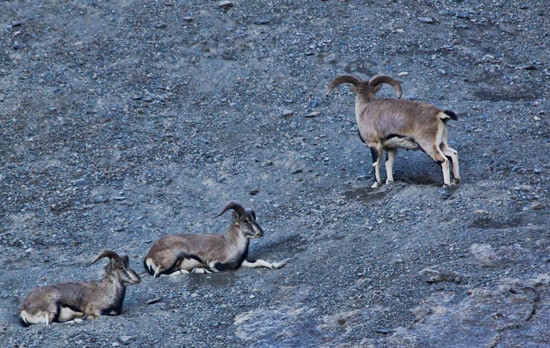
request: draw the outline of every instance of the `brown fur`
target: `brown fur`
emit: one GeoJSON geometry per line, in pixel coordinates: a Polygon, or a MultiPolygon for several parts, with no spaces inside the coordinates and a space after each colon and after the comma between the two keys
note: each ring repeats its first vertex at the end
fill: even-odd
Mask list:
{"type": "Polygon", "coordinates": [[[247,260],[248,255],[249,239],[258,238],[263,235],[263,231],[256,221],[255,212],[249,209],[245,209],[237,203],[231,201],[218,216],[230,209],[234,211],[232,221],[228,230],[224,235],[204,234],[180,234],[164,236],[152,245],[144,260],[145,269],[154,276],[163,275],[172,275],[193,272],[206,273],[239,268],[239,266],[277,268],[282,267],[285,263],[272,263],[260,260],[254,261],[247,260]]]}
{"type": "Polygon", "coordinates": [[[40,287],[32,290],[24,300],[21,307],[20,316],[21,323],[26,326],[31,324],[40,323],[64,322],[87,317],[97,317],[103,315],[117,315],[121,312],[127,284],[136,284],[140,282],[140,277],[129,267],[129,259],[126,255],[120,256],[111,250],[105,250],[92,263],[104,257],[109,257],[110,261],[105,267],[105,277],[100,281],[77,282],[62,283],[40,287]]]}
{"type": "Polygon", "coordinates": [[[435,161],[441,164],[444,178],[444,185],[450,185],[449,161],[447,157],[453,158],[453,173],[456,181],[460,181],[458,161],[458,153],[447,145],[447,119],[456,119],[455,113],[443,111],[432,105],[420,102],[390,99],[376,99],[375,94],[381,83],[392,84],[400,96],[401,90],[398,82],[386,76],[375,76],[369,81],[364,81],[355,75],[340,75],[333,80],[328,87],[327,94],[340,84],[349,82],[353,85],[352,90],[356,95],[355,113],[360,135],[365,144],[374,150],[377,156],[373,160],[376,181],[373,187],[381,186],[380,173],[380,163],[383,149],[388,151],[388,160],[386,166],[388,177],[387,183],[393,181],[392,165],[397,149],[402,148],[412,150],[420,148],[435,161]]]}

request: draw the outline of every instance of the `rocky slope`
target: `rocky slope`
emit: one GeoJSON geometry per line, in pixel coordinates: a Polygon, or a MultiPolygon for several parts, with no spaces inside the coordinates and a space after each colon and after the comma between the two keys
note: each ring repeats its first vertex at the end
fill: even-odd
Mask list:
{"type": "MultiPolygon", "coordinates": [[[[271,347],[542,347],[550,341],[548,195],[549,156],[548,97],[548,11],[544,1],[319,1],[170,1],[119,0],[115,1],[1,2],[0,7],[0,260],[0,346],[116,346],[271,347]],[[130,254],[133,268],[143,273],[142,259],[154,239],[173,232],[224,232],[230,217],[213,218],[230,199],[255,209],[267,234],[251,243],[251,256],[271,260],[293,258],[282,270],[242,269],[234,272],[156,279],[144,274],[142,284],[128,289],[123,314],[76,324],[22,327],[17,322],[18,307],[26,294],[39,284],[99,278],[101,266],[85,266],[103,247],[130,254]],[[449,124],[450,145],[459,151],[463,182],[443,190],[440,169],[421,152],[399,151],[394,168],[396,183],[371,190],[370,155],[357,137],[351,93],[343,87],[327,98],[324,94],[328,82],[340,73],[389,74],[401,80],[405,98],[424,100],[455,111],[461,120],[449,124]]],[[[381,94],[393,98],[390,87],[381,94]]]]}

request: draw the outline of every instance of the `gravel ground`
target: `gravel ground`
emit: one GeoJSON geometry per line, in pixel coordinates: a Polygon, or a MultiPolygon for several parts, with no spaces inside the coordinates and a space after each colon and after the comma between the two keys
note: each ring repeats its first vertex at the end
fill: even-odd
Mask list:
{"type": "MultiPolygon", "coordinates": [[[[56,1],[0,1],[0,249],[0,347],[192,346],[199,347],[542,347],[550,342],[549,288],[550,234],[548,230],[549,124],[548,118],[549,36],[548,8],[545,1],[449,1],[338,1],[304,0],[252,1],[172,0],[56,1]],[[449,144],[460,152],[462,183],[443,190],[440,168],[421,152],[399,151],[394,167],[395,183],[372,190],[370,154],[356,135],[353,94],[343,87],[327,98],[324,91],[332,78],[345,72],[369,77],[383,72],[401,80],[405,99],[420,99],[457,112],[460,121],[449,123],[449,144]],[[255,210],[266,235],[250,244],[252,257],[275,261],[292,258],[281,270],[245,269],[217,274],[154,278],[145,274],[141,263],[152,242],[165,234],[184,232],[225,232],[230,216],[213,218],[231,199],[255,210]],[[21,327],[16,319],[21,301],[30,290],[42,284],[101,278],[102,266],[86,264],[105,247],[130,255],[132,267],[142,275],[142,283],[128,288],[123,314],[74,324],[21,327]]],[[[392,89],[384,86],[380,96],[395,97],[392,89]]]]}

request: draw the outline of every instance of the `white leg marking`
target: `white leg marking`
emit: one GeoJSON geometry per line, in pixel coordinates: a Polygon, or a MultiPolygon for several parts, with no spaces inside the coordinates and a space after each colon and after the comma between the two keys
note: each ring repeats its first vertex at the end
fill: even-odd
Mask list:
{"type": "Polygon", "coordinates": [[[173,276],[176,276],[184,274],[189,274],[190,272],[186,270],[180,269],[178,270],[177,270],[167,275],[171,277],[173,276]]]}
{"type": "Polygon", "coordinates": [[[441,167],[443,172],[444,186],[446,186],[450,185],[450,176],[449,161],[446,157],[445,160],[445,161],[441,163],[441,167]]]}
{"type": "Polygon", "coordinates": [[[442,150],[445,155],[451,158],[453,168],[452,168],[455,181],[458,182],[460,181],[459,160],[458,156],[458,152],[452,148],[450,148],[445,142],[442,147],[442,150]]]}
{"type": "Polygon", "coordinates": [[[49,322],[49,317],[47,313],[41,311],[33,315],[23,310],[20,315],[24,322],[28,324],[48,324],[49,322]]]}
{"type": "Polygon", "coordinates": [[[84,313],[77,311],[75,311],[67,307],[61,306],[60,308],[60,312],[58,317],[58,321],[61,322],[67,322],[72,320],[76,318],[80,318],[84,316],[84,313]]]}
{"type": "Polygon", "coordinates": [[[192,273],[203,274],[207,274],[212,273],[211,271],[205,268],[194,268],[192,271],[192,273]]]}
{"type": "Polygon", "coordinates": [[[257,260],[253,262],[247,261],[249,260],[244,260],[241,266],[244,267],[252,268],[263,267],[270,269],[278,269],[283,267],[287,263],[289,259],[285,259],[285,260],[278,262],[270,262],[263,260],[257,260]]]}
{"type": "Polygon", "coordinates": [[[393,173],[392,169],[397,150],[395,149],[391,149],[387,150],[387,160],[385,163],[386,168],[387,176],[386,184],[394,182],[393,173]]]}
{"type": "Polygon", "coordinates": [[[375,171],[375,175],[376,183],[372,185],[372,188],[375,188],[381,186],[382,184],[380,172],[381,159],[383,154],[382,144],[377,144],[376,147],[377,155],[377,159],[374,163],[373,161],[373,166],[375,171]]]}
{"type": "MultiPolygon", "coordinates": [[[[380,185],[381,185],[380,165],[380,156],[377,161],[373,164],[375,169],[375,173],[376,183],[380,185]]],[[[374,188],[374,185],[373,186],[374,188]]]]}

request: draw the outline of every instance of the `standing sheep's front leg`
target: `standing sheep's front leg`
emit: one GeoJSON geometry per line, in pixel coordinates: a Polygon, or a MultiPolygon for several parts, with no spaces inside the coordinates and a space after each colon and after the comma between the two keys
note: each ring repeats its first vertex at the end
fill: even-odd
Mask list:
{"type": "Polygon", "coordinates": [[[375,181],[373,185],[370,187],[375,188],[379,187],[382,185],[380,173],[380,167],[382,155],[382,149],[381,145],[377,144],[373,146],[369,145],[371,151],[372,159],[374,170],[374,177],[375,181]]]}
{"type": "Polygon", "coordinates": [[[387,149],[387,158],[385,163],[387,176],[386,184],[394,182],[393,173],[393,169],[392,171],[394,159],[396,155],[397,151],[397,149],[387,149]]]}

